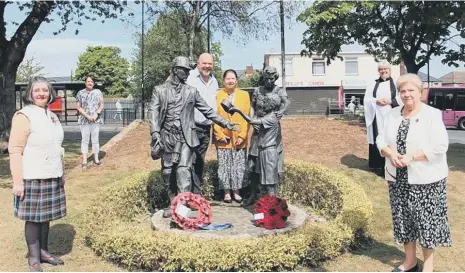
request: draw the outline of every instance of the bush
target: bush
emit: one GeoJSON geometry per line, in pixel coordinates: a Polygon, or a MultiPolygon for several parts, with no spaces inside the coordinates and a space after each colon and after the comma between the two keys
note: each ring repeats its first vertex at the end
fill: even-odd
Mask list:
{"type": "MultiPolygon", "coordinates": [[[[372,215],[371,203],[360,187],[339,173],[335,173],[325,167],[294,161],[286,164],[287,174],[281,189],[283,196],[293,203],[305,206],[308,210],[321,213],[329,220],[327,224],[308,221],[299,229],[289,233],[249,239],[238,238],[230,239],[203,239],[167,232],[155,231],[145,225],[139,225],[136,221],[148,211],[154,211],[167,205],[168,199],[164,193],[160,171],[144,172],[132,175],[118,181],[103,196],[96,205],[90,208],[85,215],[83,231],[87,241],[95,252],[104,258],[125,266],[131,270],[172,271],[292,271],[298,264],[315,265],[323,260],[336,257],[353,242],[355,233],[365,229],[372,215]]],[[[217,181],[216,172],[217,162],[211,161],[206,164],[204,193],[211,199],[215,194],[214,186],[217,181]]]]}

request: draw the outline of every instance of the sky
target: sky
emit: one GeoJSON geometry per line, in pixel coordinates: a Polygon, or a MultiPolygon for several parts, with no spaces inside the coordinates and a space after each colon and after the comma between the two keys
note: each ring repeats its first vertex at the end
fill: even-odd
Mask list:
{"type": "MultiPolygon", "coordinates": [[[[43,23],[29,45],[24,59],[35,58],[44,68],[47,77],[68,76],[76,69],[79,55],[85,51],[88,45],[117,46],[121,48],[123,57],[131,60],[135,46],[134,33],[140,32],[141,16],[140,6],[133,3],[128,6],[135,15],[133,22],[129,24],[116,20],[108,20],[104,23],[97,21],[84,21],[82,26],[79,26],[79,34],[75,36],[76,25],[69,24],[68,30],[58,35],[52,33],[60,28],[59,17],[51,16],[59,22],[53,22],[49,24],[43,23]]],[[[223,69],[245,69],[247,65],[252,65],[256,68],[262,68],[265,53],[275,53],[280,52],[280,33],[273,33],[267,41],[252,40],[246,41],[239,41],[231,40],[218,33],[213,33],[213,42],[220,42],[224,55],[221,59],[223,69]]],[[[303,33],[306,29],[306,25],[298,22],[295,19],[291,21],[287,20],[285,34],[286,52],[299,52],[304,48],[301,44],[303,33]]],[[[441,64],[441,56],[432,58],[430,65],[430,75],[437,78],[453,71],[465,71],[464,67],[456,68],[441,64]]],[[[26,15],[14,5],[7,5],[5,16],[6,21],[12,20],[22,22],[26,15]]],[[[343,47],[343,51],[363,51],[363,47],[355,45],[343,47]]],[[[11,36],[16,27],[9,24],[6,32],[11,36]]],[[[426,73],[426,65],[421,71],[426,73]]],[[[146,23],[146,29],[151,26],[146,23]]]]}

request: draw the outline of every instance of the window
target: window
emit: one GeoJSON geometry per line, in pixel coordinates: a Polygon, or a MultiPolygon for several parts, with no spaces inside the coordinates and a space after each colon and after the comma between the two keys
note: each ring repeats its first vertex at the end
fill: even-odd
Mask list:
{"type": "Polygon", "coordinates": [[[444,109],[447,110],[453,110],[454,108],[454,103],[455,105],[454,98],[454,94],[457,92],[453,91],[448,91],[450,92],[445,92],[445,102],[444,109]]]}
{"type": "Polygon", "coordinates": [[[312,62],[312,74],[315,75],[325,75],[325,64],[324,59],[320,59],[314,58],[312,62]]]}
{"type": "Polygon", "coordinates": [[[293,75],[293,58],[291,57],[286,57],[285,60],[285,74],[288,75],[293,75]]]}
{"type": "Polygon", "coordinates": [[[465,111],[465,91],[458,91],[457,94],[457,102],[455,110],[458,111],[465,111]]]}
{"type": "Polygon", "coordinates": [[[446,93],[441,90],[431,90],[429,96],[428,102],[430,106],[434,107],[440,110],[443,110],[444,108],[445,94],[446,93]]]}
{"type": "Polygon", "coordinates": [[[345,74],[348,75],[358,75],[358,58],[356,57],[346,57],[345,60],[345,74]]]}

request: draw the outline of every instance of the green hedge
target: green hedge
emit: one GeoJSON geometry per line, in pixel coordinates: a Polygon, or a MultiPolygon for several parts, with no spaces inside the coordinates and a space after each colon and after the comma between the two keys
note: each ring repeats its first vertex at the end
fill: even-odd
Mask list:
{"type": "MultiPolygon", "coordinates": [[[[124,266],[131,270],[172,271],[292,271],[298,264],[315,265],[324,260],[336,257],[354,242],[355,234],[365,230],[372,216],[372,206],[362,188],[341,174],[324,167],[307,163],[293,161],[286,164],[286,175],[281,190],[283,196],[293,203],[303,205],[310,211],[316,212],[324,216],[329,220],[327,224],[308,221],[298,230],[285,234],[248,239],[237,238],[231,239],[203,239],[167,232],[155,231],[138,221],[148,212],[166,206],[167,199],[163,191],[160,171],[138,173],[116,182],[85,215],[83,230],[86,239],[93,250],[104,258],[124,266]]],[[[214,160],[206,164],[204,193],[209,197],[213,197],[217,164],[214,160]]]]}

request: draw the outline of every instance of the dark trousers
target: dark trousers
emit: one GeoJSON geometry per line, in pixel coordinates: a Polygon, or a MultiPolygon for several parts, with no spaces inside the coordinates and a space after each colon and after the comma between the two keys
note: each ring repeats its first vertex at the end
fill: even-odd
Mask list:
{"type": "Polygon", "coordinates": [[[180,193],[186,192],[190,191],[193,183],[192,174],[191,168],[193,159],[193,151],[186,143],[182,143],[179,161],[175,163],[172,160],[172,154],[165,154],[161,161],[162,165],[162,173],[166,191],[168,192],[170,199],[180,193]]]}
{"type": "MultiPolygon", "coordinates": [[[[385,164],[385,158],[381,156],[381,155],[376,144],[369,144],[369,156],[368,160],[369,168],[372,169],[380,169],[384,170],[385,164]]],[[[377,129],[376,115],[373,121],[373,135],[376,142],[376,138],[378,135],[378,127],[377,129]]]]}
{"type": "Polygon", "coordinates": [[[197,136],[199,140],[200,144],[196,147],[195,151],[194,170],[195,173],[193,179],[192,192],[195,194],[200,194],[202,190],[203,182],[203,173],[206,153],[210,144],[210,140],[211,126],[206,126],[204,127],[197,127],[196,130],[197,136]]]}

